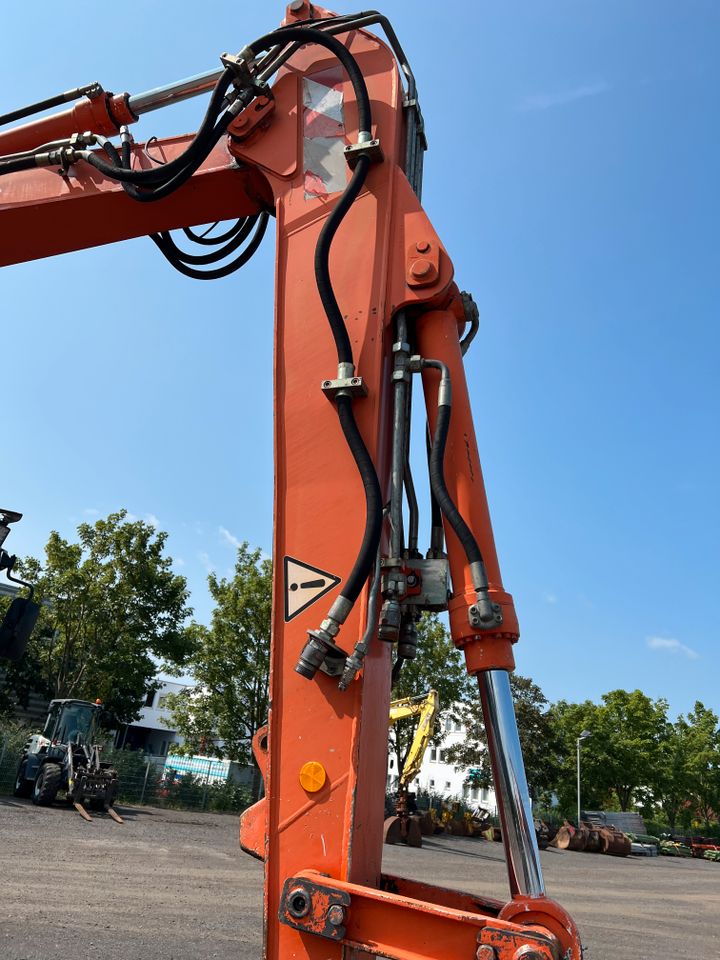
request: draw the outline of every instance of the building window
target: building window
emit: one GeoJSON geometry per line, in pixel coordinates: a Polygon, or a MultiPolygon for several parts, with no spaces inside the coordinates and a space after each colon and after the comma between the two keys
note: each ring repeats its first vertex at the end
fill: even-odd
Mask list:
{"type": "Polygon", "coordinates": [[[152,707],[154,702],[155,695],[155,691],[152,691],[147,694],[145,702],[145,707],[152,707]]]}
{"type": "Polygon", "coordinates": [[[434,779],[430,779],[429,781],[429,785],[430,789],[434,789],[435,785],[435,781],[434,779]]]}
{"type": "Polygon", "coordinates": [[[446,717],[445,720],[444,724],[444,728],[446,732],[450,732],[452,729],[453,722],[451,717],[446,717]]]}
{"type": "Polygon", "coordinates": [[[450,781],[446,781],[445,784],[445,789],[448,790],[451,788],[451,783],[450,781]]]}
{"type": "Polygon", "coordinates": [[[392,770],[394,767],[394,759],[391,758],[389,761],[389,768],[392,770]]]}
{"type": "Polygon", "coordinates": [[[160,696],[158,699],[157,707],[159,708],[163,708],[165,706],[167,698],[167,693],[166,695],[160,696]]]}
{"type": "Polygon", "coordinates": [[[462,723],[460,720],[456,720],[454,724],[454,730],[457,732],[461,732],[463,728],[462,723]]]}
{"type": "Polygon", "coordinates": [[[444,750],[439,750],[438,753],[438,761],[443,763],[447,762],[446,761],[447,752],[444,750]]]}
{"type": "Polygon", "coordinates": [[[437,748],[431,748],[430,753],[430,760],[433,762],[437,761],[437,755],[438,753],[437,748]]]}

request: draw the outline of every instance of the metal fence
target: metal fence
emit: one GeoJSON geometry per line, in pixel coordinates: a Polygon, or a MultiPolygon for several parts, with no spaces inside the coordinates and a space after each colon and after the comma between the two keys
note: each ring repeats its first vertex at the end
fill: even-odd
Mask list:
{"type": "MultiPolygon", "coordinates": [[[[245,771],[245,782],[237,782],[236,766],[227,761],[201,757],[186,757],[178,755],[150,756],[135,751],[106,748],[103,754],[103,760],[109,760],[118,771],[119,787],[118,802],[183,809],[218,811],[242,811],[252,802],[249,775],[245,771]]],[[[0,795],[9,796],[13,793],[22,745],[16,738],[2,738],[0,742],[0,795]]]]}

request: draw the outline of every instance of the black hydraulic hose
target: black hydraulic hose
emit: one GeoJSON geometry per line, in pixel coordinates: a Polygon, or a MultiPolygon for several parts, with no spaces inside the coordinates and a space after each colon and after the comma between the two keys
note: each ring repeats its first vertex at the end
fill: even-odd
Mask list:
{"type": "Polygon", "coordinates": [[[0,175],[12,173],[35,168],[37,164],[35,156],[30,155],[17,158],[13,160],[8,160],[0,163],[0,175]]]}
{"type": "Polygon", "coordinates": [[[406,456],[403,473],[403,480],[409,515],[408,536],[408,550],[409,556],[414,557],[418,556],[417,551],[419,536],[419,508],[410,464],[408,456],[406,456]]]}
{"type": "Polygon", "coordinates": [[[332,286],[329,270],[329,255],[332,242],[339,226],[363,186],[370,163],[369,158],[360,156],[352,177],[320,232],[315,251],[314,264],[316,283],[334,338],[338,356],[338,363],[353,363],[353,355],[349,335],[332,286]]]}
{"type": "Polygon", "coordinates": [[[226,245],[217,250],[204,254],[189,254],[177,246],[167,230],[156,234],[173,254],[175,258],[189,265],[201,266],[219,262],[237,250],[250,234],[257,221],[258,217],[247,217],[242,227],[226,245]]]}
{"type": "MultiPolygon", "coordinates": [[[[203,161],[220,138],[233,118],[233,115],[227,115],[217,122],[222,108],[223,99],[232,81],[232,72],[227,68],[220,78],[214,90],[204,118],[194,138],[184,152],[173,160],[156,168],[145,170],[133,170],[105,163],[95,153],[85,158],[104,175],[121,182],[148,187],[159,185],[163,188],[177,176],[184,182],[186,171],[192,167],[191,174],[203,161]]],[[[149,194],[143,199],[160,199],[149,194]]]]}
{"type": "Polygon", "coordinates": [[[357,62],[345,45],[334,37],[314,28],[287,26],[279,29],[262,37],[250,44],[250,50],[256,55],[278,45],[278,41],[298,41],[302,43],[315,43],[331,51],[340,61],[347,72],[353,87],[357,103],[359,131],[371,132],[371,110],[369,96],[364,78],[357,62]]]}
{"type": "Polygon", "coordinates": [[[405,661],[405,658],[398,656],[393,664],[391,676],[391,689],[393,689],[398,683],[403,665],[405,661]]]}
{"type": "Polygon", "coordinates": [[[374,564],[382,529],[383,507],[380,486],[374,465],[356,423],[352,407],[352,399],[348,396],[337,396],[336,403],[341,427],[361,477],[365,493],[366,507],[366,519],[364,535],[356,561],[340,595],[353,604],[359,595],[374,564]]]}
{"type": "MultiPolygon", "coordinates": [[[[259,216],[240,219],[228,232],[236,235],[222,250],[197,257],[180,250],[167,232],[149,235],[152,240],[175,269],[193,279],[212,280],[224,278],[239,269],[253,256],[263,239],[269,219],[268,212],[262,212],[259,216]],[[246,239],[252,228],[257,222],[257,227],[249,244],[236,259],[217,269],[205,271],[195,270],[180,257],[185,257],[189,262],[200,263],[216,262],[233,252],[246,239]]],[[[122,158],[118,155],[117,151],[111,142],[105,141],[103,145],[112,162],[125,168],[129,168],[131,160],[131,143],[126,139],[122,145],[122,158]]],[[[138,192],[136,187],[127,183],[122,183],[123,189],[135,199],[138,192]]]]}
{"type": "MultiPolygon", "coordinates": [[[[444,471],[444,458],[450,423],[452,406],[450,402],[438,402],[437,418],[430,455],[429,465],[430,483],[433,494],[442,513],[446,517],[462,546],[469,564],[478,563],[484,568],[483,557],[476,539],[450,496],[445,480],[444,471]]],[[[442,365],[442,378],[449,380],[449,373],[446,367],[442,365]]],[[[441,365],[437,361],[424,361],[424,365],[441,365]]]]}
{"type": "Polygon", "coordinates": [[[84,87],[77,88],[26,106],[0,116],[0,126],[9,124],[60,105],[79,99],[93,90],[99,90],[98,84],[91,84],[84,87]]]}
{"type": "Polygon", "coordinates": [[[188,150],[181,156],[187,163],[174,176],[154,189],[145,191],[139,190],[137,186],[127,175],[139,172],[155,173],[161,170],[168,170],[170,163],[156,171],[128,171],[121,167],[110,166],[100,159],[97,153],[90,152],[83,154],[84,159],[102,173],[118,181],[124,186],[131,187],[126,192],[136,200],[142,202],[152,202],[166,197],[188,181],[205,160],[212,149],[226,131],[233,117],[226,114],[213,128],[211,140],[207,146],[202,152],[194,151],[190,159],[187,159],[188,150]]]}
{"type": "Polygon", "coordinates": [[[186,237],[195,243],[201,245],[215,246],[235,236],[242,228],[246,218],[239,218],[230,228],[221,234],[211,236],[207,235],[218,225],[220,221],[212,225],[205,233],[199,234],[195,232],[192,228],[186,227],[182,228],[186,237]]]}
{"type": "Polygon", "coordinates": [[[256,229],[248,245],[235,260],[219,268],[204,271],[195,269],[178,259],[174,255],[156,235],[150,235],[153,241],[173,267],[183,274],[193,279],[206,280],[214,280],[224,278],[239,269],[253,256],[264,236],[269,220],[269,215],[266,211],[259,215],[256,229]]]}
{"type": "MultiPolygon", "coordinates": [[[[431,486],[430,493],[431,517],[431,531],[438,531],[441,539],[443,534],[442,516],[442,512],[431,486]]],[[[426,448],[428,467],[429,472],[432,449],[432,441],[429,426],[426,429],[426,448]]],[[[431,548],[436,549],[438,545],[432,542],[431,548]]]]}

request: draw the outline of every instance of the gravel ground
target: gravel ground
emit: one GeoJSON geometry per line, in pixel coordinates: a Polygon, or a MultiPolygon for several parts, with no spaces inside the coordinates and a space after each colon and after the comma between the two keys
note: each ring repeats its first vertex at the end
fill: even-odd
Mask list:
{"type": "MultiPolygon", "coordinates": [[[[37,808],[25,801],[0,799],[0,960],[254,960],[261,958],[262,865],[241,853],[237,845],[237,817],[124,806],[125,823],[122,827],[99,815],[89,824],[67,807],[37,808]]],[[[720,958],[720,864],[690,860],[630,858],[626,860],[549,850],[542,853],[548,892],[567,908],[581,928],[590,960],[655,960],[659,956],[680,960],[720,958]]],[[[386,848],[385,870],[501,898],[507,894],[501,845],[441,836],[427,841],[422,849],[386,848]]]]}

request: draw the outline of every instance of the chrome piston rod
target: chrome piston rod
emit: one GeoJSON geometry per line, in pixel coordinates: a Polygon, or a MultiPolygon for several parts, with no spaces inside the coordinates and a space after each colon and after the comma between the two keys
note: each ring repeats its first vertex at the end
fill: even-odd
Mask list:
{"type": "Polygon", "coordinates": [[[197,96],[210,90],[214,87],[225,69],[221,67],[181,80],[129,97],[129,107],[134,113],[139,116],[154,110],[197,96]]]}
{"type": "Polygon", "coordinates": [[[505,670],[490,670],[477,675],[485,725],[487,742],[500,816],[511,893],[534,897],[544,896],[545,890],[530,801],[516,721],[509,676],[505,670]]]}

